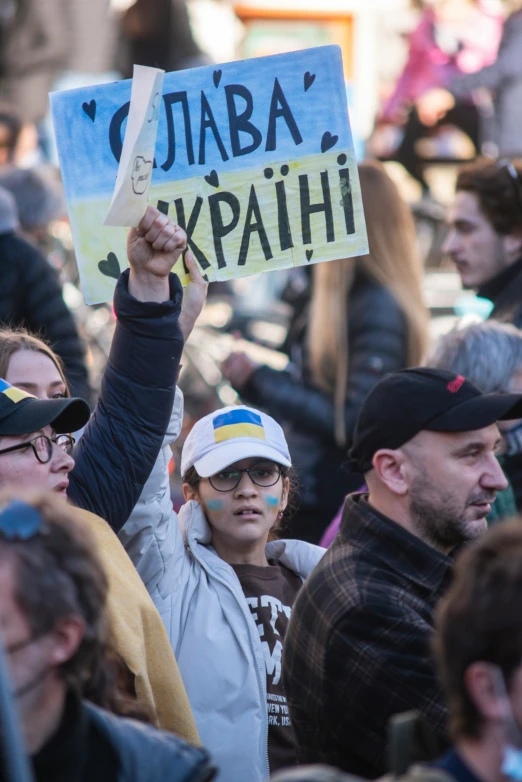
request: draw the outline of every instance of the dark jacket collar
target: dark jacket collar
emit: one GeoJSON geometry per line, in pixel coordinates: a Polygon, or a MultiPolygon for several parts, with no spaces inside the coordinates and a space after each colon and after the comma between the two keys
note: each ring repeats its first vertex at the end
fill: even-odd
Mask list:
{"type": "Polygon", "coordinates": [[[509,266],[484,284],[478,289],[477,295],[483,298],[489,299],[494,305],[494,311],[506,308],[512,305],[521,305],[522,283],[522,257],[509,266]]]}
{"type": "Polygon", "coordinates": [[[444,586],[450,575],[453,560],[426,543],[372,507],[368,502],[368,494],[352,494],[346,499],[340,531],[342,540],[359,549],[364,549],[373,557],[380,560],[385,569],[395,571],[401,576],[415,583],[427,592],[436,592],[444,586]]]}

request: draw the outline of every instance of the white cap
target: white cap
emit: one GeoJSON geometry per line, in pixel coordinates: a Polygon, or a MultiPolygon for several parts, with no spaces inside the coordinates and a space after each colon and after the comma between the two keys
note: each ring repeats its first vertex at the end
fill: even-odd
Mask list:
{"type": "Polygon", "coordinates": [[[181,458],[181,475],[184,476],[191,467],[195,467],[200,477],[210,477],[232,464],[243,459],[256,457],[268,459],[286,467],[291,467],[291,458],[282,428],[274,419],[264,413],[245,406],[230,406],[214,412],[201,419],[194,425],[185,442],[181,458]]]}

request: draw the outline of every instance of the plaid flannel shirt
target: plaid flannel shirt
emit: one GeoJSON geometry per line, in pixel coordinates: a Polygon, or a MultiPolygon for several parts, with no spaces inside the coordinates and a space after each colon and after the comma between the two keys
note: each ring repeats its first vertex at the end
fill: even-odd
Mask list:
{"type": "Polygon", "coordinates": [[[339,534],[302,589],[294,606],[284,645],[283,668],[284,683],[297,743],[298,762],[303,763],[326,763],[356,774],[374,778],[386,772],[387,725],[391,716],[414,708],[419,710],[434,732],[444,741],[447,712],[432,661],[429,648],[434,608],[449,581],[452,560],[373,509],[363,494],[347,497],[339,534]]]}

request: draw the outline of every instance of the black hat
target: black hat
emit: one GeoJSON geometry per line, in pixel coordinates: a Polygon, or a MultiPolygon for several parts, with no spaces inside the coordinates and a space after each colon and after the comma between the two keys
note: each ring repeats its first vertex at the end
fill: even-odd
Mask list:
{"type": "Polygon", "coordinates": [[[426,368],[414,368],[388,374],[376,384],[364,401],[357,420],[350,457],[356,462],[359,470],[363,473],[371,471],[373,455],[382,448],[397,449],[406,443],[422,430],[446,432],[463,432],[481,429],[498,421],[522,418],[522,394],[484,394],[473,384],[462,376],[442,370],[426,368]]]}
{"type": "Polygon", "coordinates": [[[84,400],[76,398],[41,400],[11,385],[4,380],[0,378],[0,435],[25,435],[39,430],[51,424],[57,434],[73,432],[82,428],[89,421],[90,412],[89,407],[84,400]]]}

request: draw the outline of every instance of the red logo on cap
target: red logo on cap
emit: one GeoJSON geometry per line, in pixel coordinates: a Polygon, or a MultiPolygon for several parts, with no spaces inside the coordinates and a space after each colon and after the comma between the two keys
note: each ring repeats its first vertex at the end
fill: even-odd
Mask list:
{"type": "Polygon", "coordinates": [[[465,378],[459,374],[454,380],[447,384],[447,389],[452,393],[457,393],[465,382],[465,378]]]}

